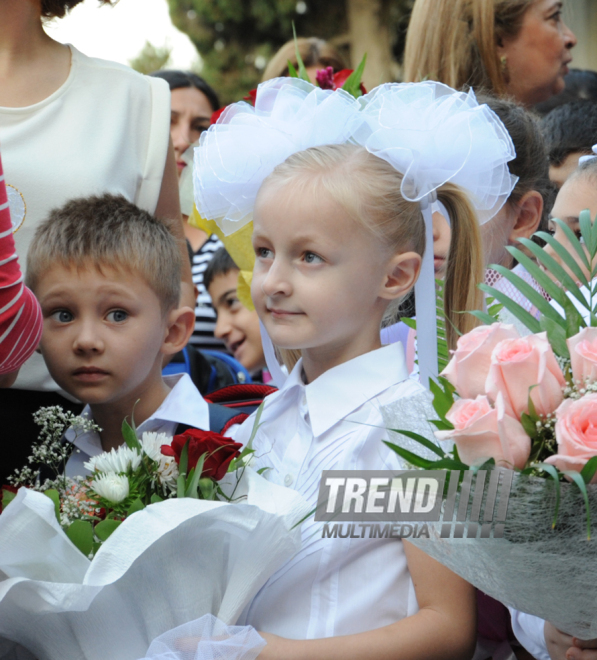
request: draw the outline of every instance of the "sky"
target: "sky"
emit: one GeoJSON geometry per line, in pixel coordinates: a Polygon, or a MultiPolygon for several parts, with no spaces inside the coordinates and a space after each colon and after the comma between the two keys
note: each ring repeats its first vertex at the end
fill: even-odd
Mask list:
{"type": "Polygon", "coordinates": [[[147,40],[157,47],[166,46],[172,48],[171,59],[167,67],[187,69],[198,62],[198,54],[188,37],[174,27],[170,19],[166,0],[121,0],[115,6],[106,5],[102,6],[95,0],[85,0],[63,19],[56,19],[47,25],[46,29],[49,35],[58,41],[71,44],[88,56],[112,60],[127,64],[141,51],[147,40]]]}

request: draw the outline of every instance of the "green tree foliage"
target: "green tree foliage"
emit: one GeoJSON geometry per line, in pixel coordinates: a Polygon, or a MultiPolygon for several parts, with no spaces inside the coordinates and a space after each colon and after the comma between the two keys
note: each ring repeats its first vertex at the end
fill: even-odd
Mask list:
{"type": "MultiPolygon", "coordinates": [[[[259,83],[266,63],[279,47],[292,38],[292,22],[294,21],[298,36],[314,36],[331,41],[350,62],[350,32],[348,5],[352,0],[168,0],[172,20],[177,27],[188,35],[197,48],[203,60],[201,74],[216,90],[225,104],[238,100],[259,83]]],[[[378,20],[392,25],[392,47],[403,42],[402,33],[405,14],[414,0],[379,0],[382,10],[378,20]]],[[[389,47],[388,59],[396,58],[389,47]]]]}
{"type": "Polygon", "coordinates": [[[171,49],[167,47],[156,47],[147,40],[141,51],[136,57],[129,61],[129,65],[138,72],[145,74],[153,72],[166,67],[170,61],[171,49]]]}

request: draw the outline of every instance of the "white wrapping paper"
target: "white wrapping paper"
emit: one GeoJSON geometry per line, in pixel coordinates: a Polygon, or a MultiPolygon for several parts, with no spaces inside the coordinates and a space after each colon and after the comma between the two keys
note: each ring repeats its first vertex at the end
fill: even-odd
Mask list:
{"type": "Polygon", "coordinates": [[[56,521],[52,500],[39,493],[23,489],[0,517],[0,636],[23,645],[40,660],[135,660],[144,656],[152,640],[165,632],[207,614],[214,614],[226,624],[232,624],[262,585],[300,546],[299,527],[292,529],[308,512],[308,506],[297,492],[276,486],[247,469],[235,496],[246,495],[244,503],[233,504],[195,500],[189,498],[169,500],[152,505],[126,519],[90,562],[72,545],[56,521]]]}

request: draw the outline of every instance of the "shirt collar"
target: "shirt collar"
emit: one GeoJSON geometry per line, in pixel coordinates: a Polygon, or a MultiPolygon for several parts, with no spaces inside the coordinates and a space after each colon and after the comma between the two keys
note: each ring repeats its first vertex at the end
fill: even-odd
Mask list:
{"type": "Polygon", "coordinates": [[[299,361],[292,371],[282,389],[284,391],[297,386],[305,392],[313,436],[318,437],[365,403],[390,387],[407,379],[408,375],[403,349],[401,343],[394,343],[354,358],[325,372],[311,383],[305,385],[302,381],[302,360],[299,361]]]}
{"type": "MultiPolygon", "coordinates": [[[[137,427],[137,435],[140,436],[144,432],[150,432],[159,426],[161,422],[170,422],[204,430],[209,430],[209,406],[194,384],[188,374],[177,374],[170,376],[165,376],[164,381],[171,390],[161,405],[150,417],[137,427]]],[[[101,441],[98,432],[86,432],[78,435],[72,427],[65,432],[65,439],[71,442],[79,449],[87,455],[92,456],[102,452],[101,441]]],[[[87,418],[92,419],[90,406],[86,405],[81,415],[87,418]]]]}

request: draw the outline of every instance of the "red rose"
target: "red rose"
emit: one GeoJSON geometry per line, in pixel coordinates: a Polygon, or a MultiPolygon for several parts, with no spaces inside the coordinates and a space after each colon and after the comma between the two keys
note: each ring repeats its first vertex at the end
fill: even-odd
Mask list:
{"type": "Polygon", "coordinates": [[[211,116],[210,122],[210,126],[216,124],[219,118],[224,111],[228,106],[224,106],[218,110],[214,111],[211,116]]]}
{"type": "Polygon", "coordinates": [[[171,445],[162,445],[161,450],[163,455],[175,457],[177,464],[179,464],[183,449],[188,440],[188,472],[197,465],[198,460],[206,454],[201,477],[210,477],[217,481],[221,480],[225,475],[232,460],[239,455],[242,444],[235,442],[231,439],[214,432],[195,429],[189,429],[182,434],[174,436],[171,445]]]}
{"type": "MultiPolygon", "coordinates": [[[[344,69],[334,74],[333,78],[332,89],[335,90],[342,88],[351,74],[353,73],[353,69],[344,69]]],[[[362,83],[360,83],[360,90],[363,95],[367,93],[366,89],[362,83]]]]}
{"type": "Polygon", "coordinates": [[[257,89],[252,89],[254,90],[250,90],[247,96],[243,97],[243,100],[249,103],[254,106],[256,101],[257,89]]]}

